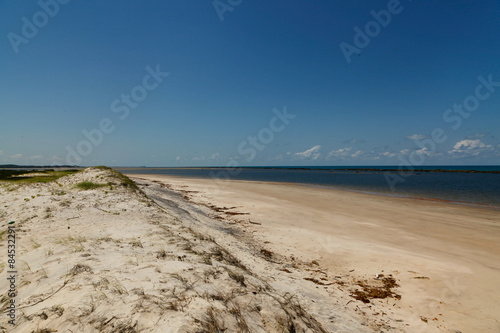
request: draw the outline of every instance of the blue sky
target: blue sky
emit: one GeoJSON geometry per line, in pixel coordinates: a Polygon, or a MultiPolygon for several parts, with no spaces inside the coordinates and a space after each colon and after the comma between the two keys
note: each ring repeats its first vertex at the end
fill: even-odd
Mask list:
{"type": "Polygon", "coordinates": [[[0,4],[0,113],[0,163],[135,166],[303,165],[500,164],[500,3],[496,1],[367,1],[291,1],[235,0],[205,1],[94,1],[42,0],[29,2],[5,1],[0,4]]]}

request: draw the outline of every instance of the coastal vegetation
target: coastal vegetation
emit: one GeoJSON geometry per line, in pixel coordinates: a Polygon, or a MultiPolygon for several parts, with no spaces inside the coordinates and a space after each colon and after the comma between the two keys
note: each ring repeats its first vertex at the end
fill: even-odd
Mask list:
{"type": "Polygon", "coordinates": [[[109,185],[107,184],[101,184],[88,181],[84,181],[77,184],[76,187],[83,190],[87,190],[99,188],[109,185]]]}
{"type": "Polygon", "coordinates": [[[4,181],[12,183],[20,184],[27,183],[46,183],[54,181],[62,177],[78,172],[79,170],[74,169],[62,170],[47,169],[45,170],[0,170],[0,181],[4,181]]]}

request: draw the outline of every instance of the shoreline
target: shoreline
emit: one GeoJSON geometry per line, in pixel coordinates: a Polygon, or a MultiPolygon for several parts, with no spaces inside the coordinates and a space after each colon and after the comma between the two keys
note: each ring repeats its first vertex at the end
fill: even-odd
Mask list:
{"type": "Polygon", "coordinates": [[[448,202],[464,205],[487,207],[494,209],[500,209],[500,180],[499,175],[488,173],[456,173],[452,172],[439,174],[434,172],[406,174],[406,175],[365,172],[343,172],[314,170],[270,169],[236,169],[232,171],[228,169],[202,169],[164,169],[152,170],[136,169],[128,171],[121,170],[129,174],[164,174],[168,176],[176,176],[190,178],[211,179],[223,183],[226,179],[286,183],[332,188],[338,190],[358,191],[388,196],[395,196],[428,200],[448,202]]]}
{"type": "MultiPolygon", "coordinates": [[[[260,184],[266,184],[298,186],[302,186],[306,188],[317,188],[343,192],[356,193],[378,196],[385,197],[399,198],[404,199],[446,203],[448,204],[476,208],[489,209],[497,211],[500,211],[500,206],[496,206],[489,204],[485,204],[454,200],[442,199],[438,198],[413,196],[401,194],[392,194],[388,192],[378,191],[380,192],[366,190],[337,187],[325,185],[304,183],[270,181],[260,180],[252,180],[232,179],[228,181],[239,182],[244,182],[260,184]]],[[[223,183],[227,180],[213,179],[215,178],[178,175],[156,174],[144,174],[126,173],[124,170],[123,173],[130,177],[143,176],[145,175],[150,176],[154,176],[184,179],[209,180],[223,183]]]]}
{"type": "MultiPolygon", "coordinates": [[[[178,176],[128,174],[133,178],[155,181],[167,184],[193,202],[218,207],[237,207],[237,214],[230,216],[236,225],[251,232],[252,236],[261,243],[267,244],[270,251],[298,258],[307,261],[316,258],[323,270],[332,274],[346,275],[355,280],[390,272],[398,279],[402,296],[396,316],[405,317],[404,321],[419,331],[441,331],[445,328],[454,328],[462,332],[489,331],[500,328],[500,324],[494,315],[500,311],[500,301],[494,297],[500,276],[500,245],[496,244],[500,235],[499,214],[497,210],[483,207],[473,207],[438,201],[385,196],[292,184],[232,180],[216,185],[213,180],[178,176]]],[[[383,304],[378,304],[380,312],[386,309],[383,304]]]]}
{"type": "MultiPolygon", "coordinates": [[[[401,173],[433,172],[452,173],[487,173],[500,174],[500,170],[488,170],[462,169],[422,169],[404,170],[397,168],[389,168],[385,169],[381,168],[365,167],[367,168],[359,167],[345,168],[311,167],[274,167],[258,166],[254,167],[246,166],[240,166],[238,167],[113,167],[118,170],[126,172],[128,170],[139,170],[143,169],[146,170],[175,169],[206,169],[229,170],[233,173],[235,169],[274,170],[292,170],[315,171],[342,172],[349,172],[356,171],[360,172],[401,173]]],[[[473,167],[492,167],[496,169],[500,169],[500,166],[496,165],[474,165],[473,167]]],[[[448,166],[436,166],[437,167],[447,167],[448,166]]]]}

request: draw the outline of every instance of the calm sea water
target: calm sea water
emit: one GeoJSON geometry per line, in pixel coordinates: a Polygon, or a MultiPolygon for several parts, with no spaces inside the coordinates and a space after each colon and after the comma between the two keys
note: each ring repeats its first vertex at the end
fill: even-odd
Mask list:
{"type": "MultiPolygon", "coordinates": [[[[382,170],[391,169],[397,169],[397,166],[344,167],[301,167],[241,168],[236,170],[237,174],[229,175],[228,170],[223,168],[115,168],[124,173],[160,174],[202,178],[224,178],[228,176],[232,179],[258,181],[285,182],[302,184],[310,186],[321,186],[338,189],[366,192],[387,195],[422,198],[445,200],[459,203],[491,206],[500,209],[500,173],[472,173],[450,172],[422,172],[416,171],[411,175],[403,177],[404,181],[396,182],[392,188],[386,178],[394,179],[399,173],[382,170]]],[[[444,170],[451,171],[455,170],[500,171],[500,166],[425,166],[418,169],[429,170],[444,170]]]]}

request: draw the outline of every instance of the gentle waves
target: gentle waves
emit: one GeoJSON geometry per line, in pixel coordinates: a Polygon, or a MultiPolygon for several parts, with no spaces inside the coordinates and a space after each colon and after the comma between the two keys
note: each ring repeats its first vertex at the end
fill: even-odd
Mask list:
{"type": "Polygon", "coordinates": [[[238,180],[278,182],[294,183],[312,186],[316,186],[386,195],[449,201],[457,203],[470,204],[500,208],[500,173],[439,172],[435,170],[455,170],[500,171],[500,166],[455,166],[451,167],[445,166],[422,167],[423,170],[434,170],[433,172],[416,171],[412,174],[400,173],[393,171],[381,171],[385,169],[397,169],[397,167],[353,167],[357,169],[347,170],[342,170],[350,167],[287,167],[226,169],[222,168],[115,168],[123,173],[148,174],[157,174],[201,178],[216,178],[223,179],[228,178],[238,180]],[[393,181],[392,188],[388,179],[393,181]],[[394,182],[394,179],[402,180],[394,182]]]}

